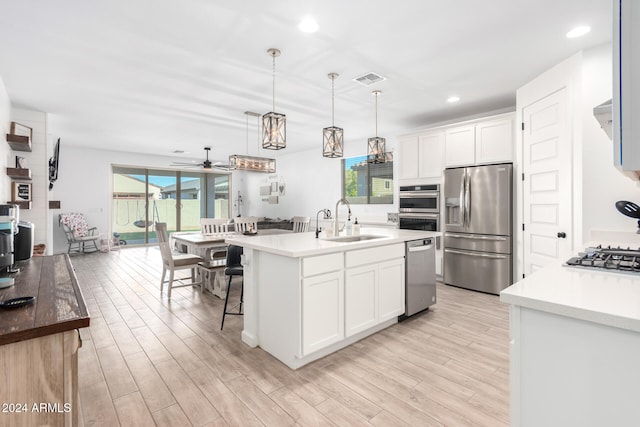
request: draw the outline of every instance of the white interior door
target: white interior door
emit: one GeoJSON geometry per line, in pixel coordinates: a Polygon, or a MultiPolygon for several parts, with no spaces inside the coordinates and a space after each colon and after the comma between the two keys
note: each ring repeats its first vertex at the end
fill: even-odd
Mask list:
{"type": "Polygon", "coordinates": [[[522,111],[523,128],[523,212],[524,230],[523,234],[524,254],[524,274],[527,275],[552,262],[564,261],[571,251],[572,211],[572,152],[571,123],[569,115],[569,97],[568,88],[564,87],[554,92],[546,95],[524,107],[522,111]]]}

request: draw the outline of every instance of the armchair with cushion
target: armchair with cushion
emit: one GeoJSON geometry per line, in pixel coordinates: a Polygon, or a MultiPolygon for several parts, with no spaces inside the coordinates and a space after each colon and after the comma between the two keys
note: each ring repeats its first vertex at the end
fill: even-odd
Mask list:
{"type": "Polygon", "coordinates": [[[68,253],[71,253],[72,250],[83,253],[87,252],[87,244],[92,244],[93,247],[89,246],[89,252],[94,252],[99,250],[96,241],[100,238],[96,227],[88,227],[87,221],[82,213],[63,213],[59,215],[59,222],[65,234],[68,244],[68,253]]]}

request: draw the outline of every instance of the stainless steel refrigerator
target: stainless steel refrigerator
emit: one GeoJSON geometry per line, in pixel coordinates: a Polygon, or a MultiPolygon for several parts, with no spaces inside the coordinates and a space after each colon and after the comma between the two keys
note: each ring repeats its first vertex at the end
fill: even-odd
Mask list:
{"type": "Polygon", "coordinates": [[[512,210],[513,169],[511,163],[455,168],[445,169],[444,200],[445,207],[444,230],[444,282],[451,285],[495,294],[512,284],[512,233],[513,229],[512,210]]]}

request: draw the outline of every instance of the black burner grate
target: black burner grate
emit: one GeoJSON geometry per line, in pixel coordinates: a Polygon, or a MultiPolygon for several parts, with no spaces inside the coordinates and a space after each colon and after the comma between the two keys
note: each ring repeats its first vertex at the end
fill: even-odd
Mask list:
{"type": "Polygon", "coordinates": [[[627,272],[636,272],[640,273],[640,249],[622,248],[613,248],[609,247],[605,248],[600,246],[593,248],[587,248],[584,253],[580,253],[579,256],[569,259],[566,263],[567,265],[611,270],[615,270],[627,272]]]}

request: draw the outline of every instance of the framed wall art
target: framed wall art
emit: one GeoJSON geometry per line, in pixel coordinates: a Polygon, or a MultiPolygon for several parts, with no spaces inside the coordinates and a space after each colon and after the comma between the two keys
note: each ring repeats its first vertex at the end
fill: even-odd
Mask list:
{"type": "Polygon", "coordinates": [[[31,183],[21,182],[12,182],[12,201],[31,201],[32,197],[31,190],[31,183]]]}

